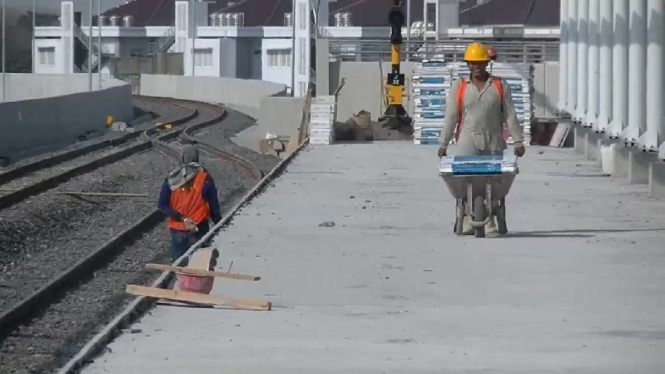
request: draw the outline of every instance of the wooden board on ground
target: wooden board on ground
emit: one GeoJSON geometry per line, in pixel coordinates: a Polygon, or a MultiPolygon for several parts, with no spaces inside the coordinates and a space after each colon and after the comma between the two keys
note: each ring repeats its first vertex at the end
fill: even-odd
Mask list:
{"type": "Polygon", "coordinates": [[[149,263],[145,265],[147,269],[163,271],[172,271],[178,274],[182,274],[204,276],[208,276],[226,278],[231,279],[253,281],[257,281],[261,278],[257,276],[238,274],[234,274],[221,271],[210,271],[202,269],[193,268],[187,267],[179,267],[167,265],[149,263]]]}
{"type": "Polygon", "coordinates": [[[134,285],[127,285],[126,292],[134,295],[185,302],[189,302],[199,304],[225,306],[229,306],[242,309],[268,311],[271,310],[271,302],[260,300],[233,298],[228,298],[210,295],[206,295],[190,292],[179,291],[134,285]]]}

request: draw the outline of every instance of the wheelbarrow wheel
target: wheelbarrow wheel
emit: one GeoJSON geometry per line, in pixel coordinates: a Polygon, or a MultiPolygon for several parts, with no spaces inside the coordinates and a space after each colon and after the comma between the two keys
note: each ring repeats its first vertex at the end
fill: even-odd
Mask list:
{"type": "Polygon", "coordinates": [[[498,208],[495,213],[497,222],[497,230],[498,234],[503,235],[507,234],[508,230],[507,228],[506,217],[506,213],[505,200],[502,199],[498,208]]]}
{"type": "MultiPolygon", "coordinates": [[[[483,221],[485,218],[485,202],[483,196],[479,196],[474,199],[473,213],[474,211],[474,221],[483,221]]],[[[485,237],[485,227],[486,226],[482,225],[474,228],[475,237],[480,238],[485,237]]]]}

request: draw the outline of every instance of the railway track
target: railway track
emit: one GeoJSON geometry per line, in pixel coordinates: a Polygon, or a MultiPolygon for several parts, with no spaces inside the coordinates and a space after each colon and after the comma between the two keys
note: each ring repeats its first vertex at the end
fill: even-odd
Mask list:
{"type": "MultiPolygon", "coordinates": [[[[78,258],[67,268],[50,278],[42,279],[38,269],[26,273],[25,280],[40,285],[35,292],[19,297],[17,301],[0,309],[0,368],[11,367],[20,369],[16,373],[28,373],[41,372],[59,364],[78,349],[81,338],[77,333],[72,336],[71,331],[91,332],[100,323],[104,323],[127,298],[123,288],[129,282],[142,284],[154,277],[143,270],[144,263],[151,261],[163,262],[168,259],[168,233],[160,224],[163,220],[163,214],[153,207],[157,204],[151,201],[151,207],[139,219],[127,224],[122,232],[103,233],[103,224],[98,235],[105,239],[103,244],[89,250],[83,258],[78,258]],[[93,292],[100,289],[112,291],[100,295],[93,292]]],[[[187,117],[170,121],[175,127],[159,126],[138,134],[125,135],[120,148],[113,145],[98,145],[88,148],[89,152],[78,150],[71,154],[66,153],[55,160],[47,159],[21,166],[22,171],[13,171],[14,178],[4,177],[5,185],[12,182],[17,187],[0,198],[0,207],[7,208],[47,191],[78,175],[88,173],[140,153],[160,151],[174,158],[180,157],[177,149],[172,142],[179,140],[193,142],[192,133],[222,121],[225,115],[224,109],[213,105],[177,100],[173,104],[189,106],[193,111],[187,117]],[[95,156],[89,161],[81,161],[83,155],[95,156]],[[18,198],[20,202],[12,202],[9,197],[18,198]],[[62,172],[55,168],[69,166],[62,172]]],[[[261,172],[251,163],[199,139],[196,144],[205,151],[241,170],[244,178],[254,184],[261,179],[261,172]]],[[[83,245],[88,246],[101,241],[96,238],[86,238],[83,245]]],[[[0,282],[0,295],[4,289],[0,282]]]]}

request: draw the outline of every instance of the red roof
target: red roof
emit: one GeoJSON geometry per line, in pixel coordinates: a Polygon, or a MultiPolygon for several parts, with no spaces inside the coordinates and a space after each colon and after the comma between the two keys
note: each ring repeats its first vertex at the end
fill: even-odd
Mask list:
{"type": "MultiPolygon", "coordinates": [[[[523,24],[531,26],[559,26],[559,0],[490,0],[481,5],[470,6],[471,0],[461,2],[460,11],[460,25],[478,25],[523,24]]],[[[244,13],[244,26],[284,26],[284,14],[291,11],[292,0],[238,0],[234,2],[227,0],[209,0],[209,13],[221,12],[244,13]]],[[[169,26],[174,24],[175,12],[175,0],[131,0],[126,3],[103,13],[108,16],[115,15],[121,16],[132,15],[134,26],[169,26]]],[[[330,4],[330,25],[334,24],[334,12],[351,12],[351,23],[356,26],[388,26],[388,9],[390,3],[385,0],[338,0],[330,4]]],[[[413,0],[411,4],[411,22],[422,20],[423,1],[413,0]]]]}

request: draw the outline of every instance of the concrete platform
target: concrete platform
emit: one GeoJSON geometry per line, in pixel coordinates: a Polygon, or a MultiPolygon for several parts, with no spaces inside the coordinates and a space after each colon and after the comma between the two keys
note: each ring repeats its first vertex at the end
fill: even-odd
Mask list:
{"type": "Polygon", "coordinates": [[[599,167],[568,150],[530,147],[508,199],[509,237],[499,238],[456,237],[452,232],[454,204],[437,173],[436,148],[405,143],[377,143],[369,145],[321,146],[303,151],[280,180],[239,215],[232,225],[215,240],[222,253],[218,264],[225,268],[234,260],[233,271],[262,276],[261,282],[217,281],[213,294],[269,299],[275,306],[272,312],[258,312],[159,306],[135,326],[140,332],[121,336],[109,346],[109,351],[85,369],[83,373],[145,374],[218,373],[336,374],[421,373],[661,373],[665,363],[665,248],[665,203],[648,197],[647,189],[621,180],[601,177],[599,167]],[[334,227],[319,227],[325,221],[335,222],[334,227]]]}

